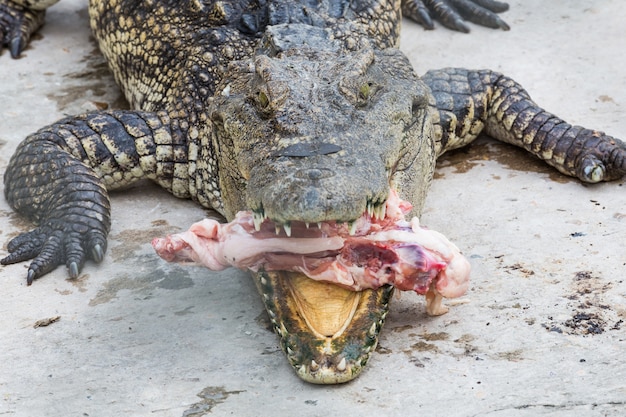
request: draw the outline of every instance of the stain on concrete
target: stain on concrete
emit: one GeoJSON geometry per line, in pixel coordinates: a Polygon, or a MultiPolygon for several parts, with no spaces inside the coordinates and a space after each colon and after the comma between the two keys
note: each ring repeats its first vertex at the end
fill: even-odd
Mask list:
{"type": "Polygon", "coordinates": [[[610,96],[606,95],[599,95],[596,101],[598,101],[604,103],[615,103],[614,99],[610,96]]]}
{"type": "Polygon", "coordinates": [[[274,327],[270,320],[266,310],[264,310],[255,317],[255,321],[256,323],[260,328],[272,333],[274,333],[274,327]]]}
{"type": "Polygon", "coordinates": [[[507,265],[503,267],[506,271],[507,273],[511,273],[511,271],[518,271],[524,278],[528,278],[536,273],[532,270],[523,266],[521,263],[515,263],[511,265],[507,265]]]}
{"type": "Polygon", "coordinates": [[[392,354],[393,352],[392,350],[386,347],[381,344],[380,339],[375,349],[375,352],[379,354],[392,354]]]}
{"type": "Polygon", "coordinates": [[[426,332],[419,335],[420,338],[427,341],[444,341],[449,339],[449,334],[445,332],[429,333],[426,333],[426,332]]]}
{"type": "Polygon", "coordinates": [[[194,306],[190,306],[182,310],[174,312],[174,315],[179,316],[183,316],[194,313],[193,310],[196,307],[194,306]]]}
{"type": "Polygon", "coordinates": [[[613,218],[619,221],[626,221],[626,213],[616,212],[615,214],[614,212],[613,218]]]}
{"type": "Polygon", "coordinates": [[[70,283],[75,287],[77,288],[79,292],[86,292],[87,290],[87,282],[90,278],[90,274],[86,273],[84,273],[73,279],[71,278],[67,278],[66,281],[70,283]]]}
{"type": "MultiPolygon", "coordinates": [[[[123,290],[128,290],[141,296],[142,300],[152,298],[152,291],[157,289],[172,290],[178,290],[192,287],[194,284],[193,280],[189,277],[189,272],[182,268],[174,268],[166,267],[169,269],[157,268],[149,268],[149,272],[143,272],[137,275],[132,275],[128,273],[124,273],[104,283],[103,287],[89,303],[90,306],[96,306],[100,304],[106,303],[118,297],[118,293],[123,290]]],[[[148,258],[154,260],[153,256],[146,256],[142,258],[148,258]]]]}
{"type": "Polygon", "coordinates": [[[55,316],[51,317],[38,320],[33,324],[33,328],[46,327],[54,323],[58,322],[61,318],[61,316],[55,316]]]}
{"type": "Polygon", "coordinates": [[[5,250],[7,245],[9,241],[21,234],[29,231],[35,228],[36,224],[14,212],[5,210],[0,210],[0,217],[7,219],[9,224],[16,229],[10,232],[5,233],[5,230],[0,230],[0,235],[6,239],[2,243],[2,249],[5,250]]]}
{"type": "Polygon", "coordinates": [[[552,317],[548,317],[548,320],[540,325],[550,331],[574,335],[594,335],[603,333],[608,330],[620,330],[624,320],[616,310],[608,303],[604,299],[603,295],[613,287],[612,283],[604,281],[601,277],[595,275],[590,271],[578,271],[572,281],[570,293],[564,296],[568,301],[571,313],[571,317],[563,321],[557,321],[552,317]]]}
{"type": "Polygon", "coordinates": [[[414,327],[413,325],[407,324],[408,325],[403,325],[392,327],[390,329],[391,332],[402,332],[404,331],[413,329],[414,327]]]}
{"type": "Polygon", "coordinates": [[[408,362],[414,365],[415,367],[420,368],[425,368],[424,360],[428,362],[429,358],[419,357],[411,350],[404,350],[403,352],[406,356],[407,354],[408,362]]]}
{"type": "Polygon", "coordinates": [[[27,231],[32,229],[36,227],[35,223],[29,220],[13,211],[0,210],[0,217],[7,218],[10,225],[19,230],[20,232],[15,233],[15,236],[23,231],[27,231]]]}
{"type": "MultiPolygon", "coordinates": [[[[438,159],[437,164],[437,168],[452,168],[454,173],[465,173],[477,166],[484,166],[484,162],[490,160],[495,161],[512,171],[527,172],[534,172],[547,175],[552,181],[563,183],[577,180],[560,173],[542,161],[520,148],[500,142],[494,140],[486,137],[481,137],[466,147],[448,152],[438,159]]],[[[446,175],[440,170],[435,173],[435,178],[442,178],[446,175]]],[[[497,180],[501,178],[497,177],[493,178],[497,180]]]]}
{"type": "Polygon", "coordinates": [[[205,388],[199,393],[197,395],[201,400],[198,402],[193,404],[183,413],[183,417],[198,417],[205,416],[212,413],[213,408],[220,404],[224,403],[231,395],[236,395],[246,391],[244,390],[232,391],[228,391],[222,386],[210,386],[205,388]]]}
{"type": "Polygon", "coordinates": [[[112,258],[115,262],[119,262],[137,256],[136,253],[145,245],[149,244],[153,238],[160,237],[180,231],[180,228],[170,225],[166,220],[160,220],[152,222],[153,227],[149,229],[127,229],[110,236],[111,241],[120,241],[118,245],[111,247],[110,252],[112,258]]]}
{"type": "Polygon", "coordinates": [[[513,362],[518,362],[524,359],[523,356],[523,350],[521,349],[518,349],[510,351],[495,353],[498,358],[513,362]]]}
{"type": "Polygon", "coordinates": [[[411,345],[411,349],[412,351],[423,352],[427,352],[440,353],[439,349],[435,344],[423,342],[422,340],[411,345]]]}
{"type": "Polygon", "coordinates": [[[68,109],[74,109],[79,101],[78,107],[87,107],[86,110],[99,110],[108,108],[119,109],[128,109],[129,106],[120,90],[115,83],[104,58],[99,51],[94,38],[90,36],[90,41],[93,45],[93,49],[79,61],[85,65],[82,69],[64,74],[63,77],[66,81],[57,89],[47,95],[48,99],[56,102],[59,110],[64,111],[68,109]]]}

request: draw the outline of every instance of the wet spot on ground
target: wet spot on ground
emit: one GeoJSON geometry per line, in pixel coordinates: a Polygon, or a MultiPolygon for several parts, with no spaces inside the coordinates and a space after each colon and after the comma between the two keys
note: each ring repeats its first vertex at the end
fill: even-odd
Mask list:
{"type": "Polygon", "coordinates": [[[119,292],[125,290],[130,291],[138,296],[139,299],[147,299],[152,298],[153,291],[158,289],[171,290],[178,290],[192,287],[194,283],[190,277],[188,271],[182,268],[166,266],[155,268],[152,256],[146,256],[150,261],[153,267],[134,275],[127,273],[122,274],[104,283],[103,287],[89,303],[90,306],[94,306],[108,302],[118,297],[119,292]]]}
{"type": "Polygon", "coordinates": [[[423,342],[422,340],[411,345],[411,349],[414,351],[423,352],[432,352],[439,353],[440,351],[438,347],[435,344],[423,342]]]}
{"type": "Polygon", "coordinates": [[[264,309],[262,312],[255,317],[255,321],[259,327],[267,331],[274,333],[274,327],[270,320],[268,315],[266,311],[264,309]]]}
{"type": "Polygon", "coordinates": [[[395,332],[402,332],[404,331],[413,329],[415,327],[412,325],[402,325],[398,326],[392,327],[391,326],[390,331],[395,332]]]}
{"type": "Polygon", "coordinates": [[[60,111],[68,111],[73,113],[77,110],[100,110],[109,108],[116,109],[129,109],[128,104],[114,81],[107,64],[96,45],[92,37],[90,41],[94,44],[93,49],[79,62],[84,63],[83,68],[63,75],[65,81],[59,88],[47,95],[48,99],[56,102],[60,111]]]}
{"type": "Polygon", "coordinates": [[[111,240],[120,242],[118,245],[111,247],[110,251],[112,259],[117,262],[125,260],[134,257],[139,250],[145,245],[149,245],[153,238],[160,237],[180,231],[180,228],[170,225],[166,220],[156,220],[152,222],[153,227],[149,229],[127,229],[110,236],[111,240]]]}
{"type": "Polygon", "coordinates": [[[83,292],[87,291],[87,282],[90,278],[90,274],[86,273],[80,275],[76,278],[69,278],[65,280],[70,283],[75,287],[77,288],[79,292],[83,292]]]}
{"type": "Polygon", "coordinates": [[[13,211],[0,210],[0,215],[4,218],[8,218],[9,224],[20,231],[15,233],[16,234],[35,228],[36,226],[35,224],[24,217],[20,215],[13,211]]]}
{"type": "MultiPolygon", "coordinates": [[[[563,183],[576,180],[560,173],[537,158],[520,148],[500,142],[485,136],[481,136],[475,141],[466,147],[451,151],[440,157],[437,162],[437,167],[436,178],[441,178],[445,176],[441,169],[446,168],[452,168],[454,173],[466,173],[475,167],[484,165],[484,162],[490,160],[495,161],[504,166],[510,170],[522,172],[534,172],[547,175],[552,181],[563,183]]],[[[500,179],[497,176],[493,179],[500,179]]]]}
{"type": "Polygon", "coordinates": [[[199,393],[197,395],[201,400],[198,402],[193,404],[183,413],[183,417],[196,417],[205,416],[211,414],[214,407],[224,402],[232,395],[239,394],[246,391],[239,390],[237,391],[228,391],[222,386],[210,386],[205,388],[199,393]]]}
{"type": "Polygon", "coordinates": [[[439,341],[448,340],[449,338],[449,334],[445,332],[439,332],[435,333],[423,333],[419,335],[420,338],[427,341],[439,341]]]}

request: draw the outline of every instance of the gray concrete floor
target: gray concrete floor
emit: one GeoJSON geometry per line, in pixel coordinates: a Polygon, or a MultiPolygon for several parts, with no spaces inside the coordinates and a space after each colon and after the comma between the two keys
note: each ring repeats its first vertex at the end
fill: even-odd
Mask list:
{"type": "MultiPolygon", "coordinates": [[[[407,292],[394,302],[377,351],[364,373],[354,382],[339,386],[312,386],[297,380],[279,348],[276,336],[268,330],[264,310],[250,278],[243,272],[211,273],[201,268],[167,265],[155,256],[149,244],[151,237],[182,229],[206,215],[205,211],[147,184],[113,195],[113,225],[108,254],[100,267],[88,263],[79,279],[71,282],[62,268],[26,288],[24,264],[0,268],[0,415],[31,416],[316,416],[327,415],[360,416],[622,416],[626,414],[626,279],[626,188],[623,181],[595,186],[583,185],[558,174],[515,150],[483,139],[468,150],[458,152],[442,160],[421,222],[448,235],[469,256],[473,267],[472,288],[444,317],[425,317],[422,299],[407,292]],[[46,327],[33,328],[36,321],[59,316],[60,320],[46,327]],[[589,326],[600,333],[588,335],[589,326]]],[[[621,0],[578,1],[568,0],[511,1],[512,10],[503,16],[514,28],[508,33],[474,27],[471,36],[443,30],[428,32],[406,21],[401,45],[419,72],[442,66],[486,67],[502,71],[520,81],[543,106],[570,121],[626,138],[626,59],[625,10],[621,0]]],[[[66,0],[49,10],[46,26],[21,60],[11,60],[6,52],[0,58],[0,167],[3,171],[17,143],[36,129],[69,114],[123,103],[89,34],[84,1],[66,0]]],[[[0,243],[31,226],[12,213],[5,201],[0,198],[0,243]]]]}

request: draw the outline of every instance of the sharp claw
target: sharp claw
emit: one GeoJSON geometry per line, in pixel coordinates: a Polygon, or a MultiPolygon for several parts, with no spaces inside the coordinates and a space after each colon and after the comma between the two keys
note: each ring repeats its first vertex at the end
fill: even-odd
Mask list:
{"type": "Polygon", "coordinates": [[[455,19],[451,24],[457,31],[465,33],[470,33],[470,28],[463,20],[459,19],[455,19]]]}
{"type": "Polygon", "coordinates": [[[11,40],[9,50],[10,48],[10,53],[12,58],[14,58],[14,59],[19,57],[24,47],[24,43],[25,43],[22,37],[16,37],[11,40]]]}
{"type": "Polygon", "coordinates": [[[33,269],[29,269],[27,275],[27,286],[29,286],[32,284],[36,274],[34,270],[33,269]]]}
{"type": "Polygon", "coordinates": [[[68,267],[69,271],[70,278],[74,279],[78,277],[79,270],[78,268],[78,264],[75,262],[71,262],[68,267]]]}
{"type": "Polygon", "coordinates": [[[498,27],[503,30],[508,31],[510,30],[510,26],[503,20],[499,18],[498,17],[496,21],[498,26],[498,27]]]}
{"type": "Polygon", "coordinates": [[[425,29],[429,30],[433,30],[435,27],[432,19],[428,11],[422,3],[418,3],[420,4],[416,4],[415,16],[414,17],[425,29]]]}
{"type": "Polygon", "coordinates": [[[93,260],[97,263],[99,263],[103,260],[104,254],[104,252],[101,245],[97,244],[93,246],[92,251],[92,256],[93,260]]]}

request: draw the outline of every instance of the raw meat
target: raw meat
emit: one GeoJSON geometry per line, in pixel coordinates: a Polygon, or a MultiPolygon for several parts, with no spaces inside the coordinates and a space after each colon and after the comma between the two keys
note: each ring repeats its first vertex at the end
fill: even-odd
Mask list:
{"type": "Polygon", "coordinates": [[[233,222],[222,224],[212,219],[206,219],[192,225],[189,231],[152,240],[152,244],[158,254],[167,261],[200,263],[212,270],[220,270],[232,266],[243,269],[274,271],[296,271],[316,280],[332,283],[352,290],[375,289],[388,283],[403,291],[414,291],[427,296],[427,311],[431,314],[443,314],[447,310],[441,304],[441,297],[459,297],[468,289],[470,265],[460,253],[459,249],[440,233],[421,227],[417,218],[406,221],[403,216],[411,209],[410,203],[400,200],[393,191],[388,199],[385,218],[377,219],[366,213],[352,225],[327,222],[312,227],[300,222],[292,223],[288,237],[286,232],[267,220],[255,229],[254,216],[252,212],[239,212],[233,222]]]}

